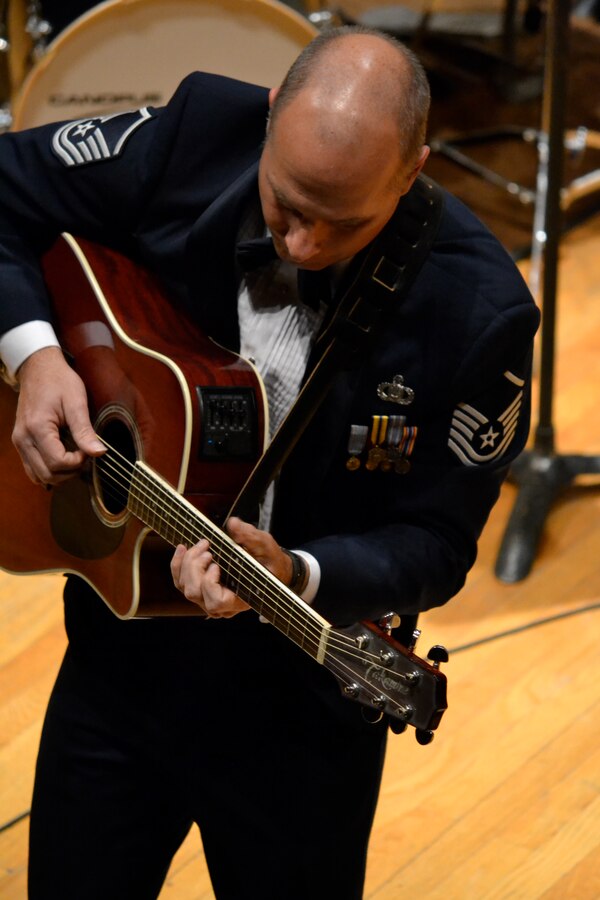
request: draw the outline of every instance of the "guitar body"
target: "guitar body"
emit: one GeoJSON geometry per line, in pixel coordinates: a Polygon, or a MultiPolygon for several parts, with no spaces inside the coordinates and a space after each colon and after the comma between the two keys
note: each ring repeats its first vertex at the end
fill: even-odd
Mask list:
{"type": "MultiPolygon", "coordinates": [[[[65,354],[86,385],[92,421],[98,434],[129,464],[140,459],[211,520],[220,525],[264,448],[267,426],[263,387],[255,370],[239,357],[213,343],[167,299],[153,276],[113,250],[64,236],[44,258],[43,268],[55,315],[55,327],[65,354]]],[[[89,461],[83,473],[48,492],[29,481],[10,439],[18,396],[8,385],[0,385],[0,415],[5,426],[0,433],[0,498],[4,530],[0,545],[0,566],[14,573],[73,572],[88,580],[117,616],[195,614],[196,607],[186,602],[172,585],[168,565],[173,549],[127,510],[126,498],[104,481],[96,464],[89,461]]]]}

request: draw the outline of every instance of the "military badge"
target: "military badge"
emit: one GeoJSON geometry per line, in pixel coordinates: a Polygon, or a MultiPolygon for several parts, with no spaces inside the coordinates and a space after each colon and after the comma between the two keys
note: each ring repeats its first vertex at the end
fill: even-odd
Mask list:
{"type": "Polygon", "coordinates": [[[504,373],[504,378],[518,389],[502,412],[494,418],[469,404],[459,403],[453,413],[448,445],[464,465],[472,466],[503,458],[515,434],[522,405],[524,381],[508,371],[504,373]]]}
{"type": "Polygon", "coordinates": [[[365,448],[368,436],[368,426],[356,425],[351,425],[350,435],[347,448],[349,457],[346,463],[346,468],[350,471],[354,471],[360,467],[361,463],[361,455],[365,448]]]}
{"type": "Polygon", "coordinates": [[[386,436],[389,416],[372,415],[372,420],[370,442],[370,448],[367,455],[367,460],[365,464],[367,470],[372,471],[376,470],[381,462],[385,457],[385,452],[383,448],[383,444],[386,436]]]}
{"type": "Polygon", "coordinates": [[[74,121],[63,125],[54,133],[51,144],[53,152],[68,167],[81,166],[100,161],[116,158],[121,154],[129,138],[140,126],[153,117],[147,108],[74,121]]]}
{"type": "Polygon", "coordinates": [[[410,458],[414,448],[418,430],[416,426],[405,426],[406,418],[402,416],[372,415],[371,427],[352,424],[348,444],[349,457],[346,462],[346,466],[349,471],[355,471],[361,467],[365,451],[364,466],[367,471],[395,472],[397,474],[405,474],[411,470],[410,458]]]}
{"type": "Polygon", "coordinates": [[[385,459],[381,462],[381,470],[398,474],[406,474],[410,471],[411,465],[410,458],[413,452],[417,436],[418,430],[416,426],[405,426],[406,418],[402,416],[391,416],[387,439],[385,459]]]}
{"type": "Polygon", "coordinates": [[[413,402],[415,394],[413,389],[404,384],[404,379],[402,375],[396,375],[391,382],[384,382],[379,384],[377,390],[377,396],[382,400],[395,403],[402,405],[409,405],[413,402]]]}

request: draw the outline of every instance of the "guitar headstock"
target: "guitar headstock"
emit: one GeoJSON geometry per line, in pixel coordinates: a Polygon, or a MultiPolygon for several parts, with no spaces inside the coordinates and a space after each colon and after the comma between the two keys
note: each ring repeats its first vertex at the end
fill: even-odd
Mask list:
{"type": "Polygon", "coordinates": [[[445,648],[437,646],[430,650],[428,662],[417,656],[412,650],[401,645],[388,633],[370,622],[360,622],[346,628],[332,628],[328,640],[324,663],[333,673],[341,686],[343,696],[360,703],[370,711],[375,721],[385,715],[389,716],[391,729],[398,734],[411,724],[416,730],[416,736],[419,743],[429,744],[447,706],[446,690],[447,678],[439,669],[440,663],[449,659],[445,648]]]}

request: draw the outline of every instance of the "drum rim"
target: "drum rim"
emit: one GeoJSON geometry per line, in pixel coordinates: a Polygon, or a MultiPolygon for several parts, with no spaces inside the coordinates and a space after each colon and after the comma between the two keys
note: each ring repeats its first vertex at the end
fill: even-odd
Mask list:
{"type": "MultiPolygon", "coordinates": [[[[15,93],[12,102],[13,130],[19,130],[23,127],[20,123],[20,119],[26,106],[28,96],[41,73],[50,65],[64,46],[72,42],[79,31],[91,21],[103,18],[116,9],[124,9],[142,6],[160,5],[164,11],[164,0],[104,0],[75,19],[48,44],[43,55],[31,68],[15,93]]],[[[241,10],[251,11],[260,9],[274,16],[273,20],[285,24],[291,37],[306,37],[306,45],[320,32],[305,16],[278,0],[175,0],[175,2],[197,8],[213,6],[216,10],[236,5],[241,10]]]]}
{"type": "MultiPolygon", "coordinates": [[[[119,8],[131,8],[138,6],[160,5],[165,9],[164,0],[103,0],[70,22],[56,37],[49,41],[44,54],[35,68],[55,52],[55,48],[71,40],[73,34],[90,20],[102,17],[110,11],[119,8]]],[[[308,35],[317,36],[318,30],[308,19],[299,12],[279,0],[174,0],[174,2],[196,7],[207,6],[223,7],[224,4],[235,5],[241,9],[254,7],[275,10],[281,14],[280,21],[288,20],[289,25],[298,26],[298,31],[303,31],[308,35]]]]}

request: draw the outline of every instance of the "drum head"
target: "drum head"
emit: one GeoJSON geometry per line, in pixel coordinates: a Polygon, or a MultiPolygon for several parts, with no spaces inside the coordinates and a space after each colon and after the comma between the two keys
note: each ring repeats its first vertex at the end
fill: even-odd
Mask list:
{"type": "Polygon", "coordinates": [[[102,115],[147,105],[161,106],[168,101],[181,79],[191,71],[202,70],[268,86],[277,86],[300,51],[317,33],[316,29],[302,16],[275,0],[168,0],[112,0],[95,8],[75,21],[50,44],[45,54],[28,75],[13,103],[13,129],[21,129],[59,120],[102,115]]]}

